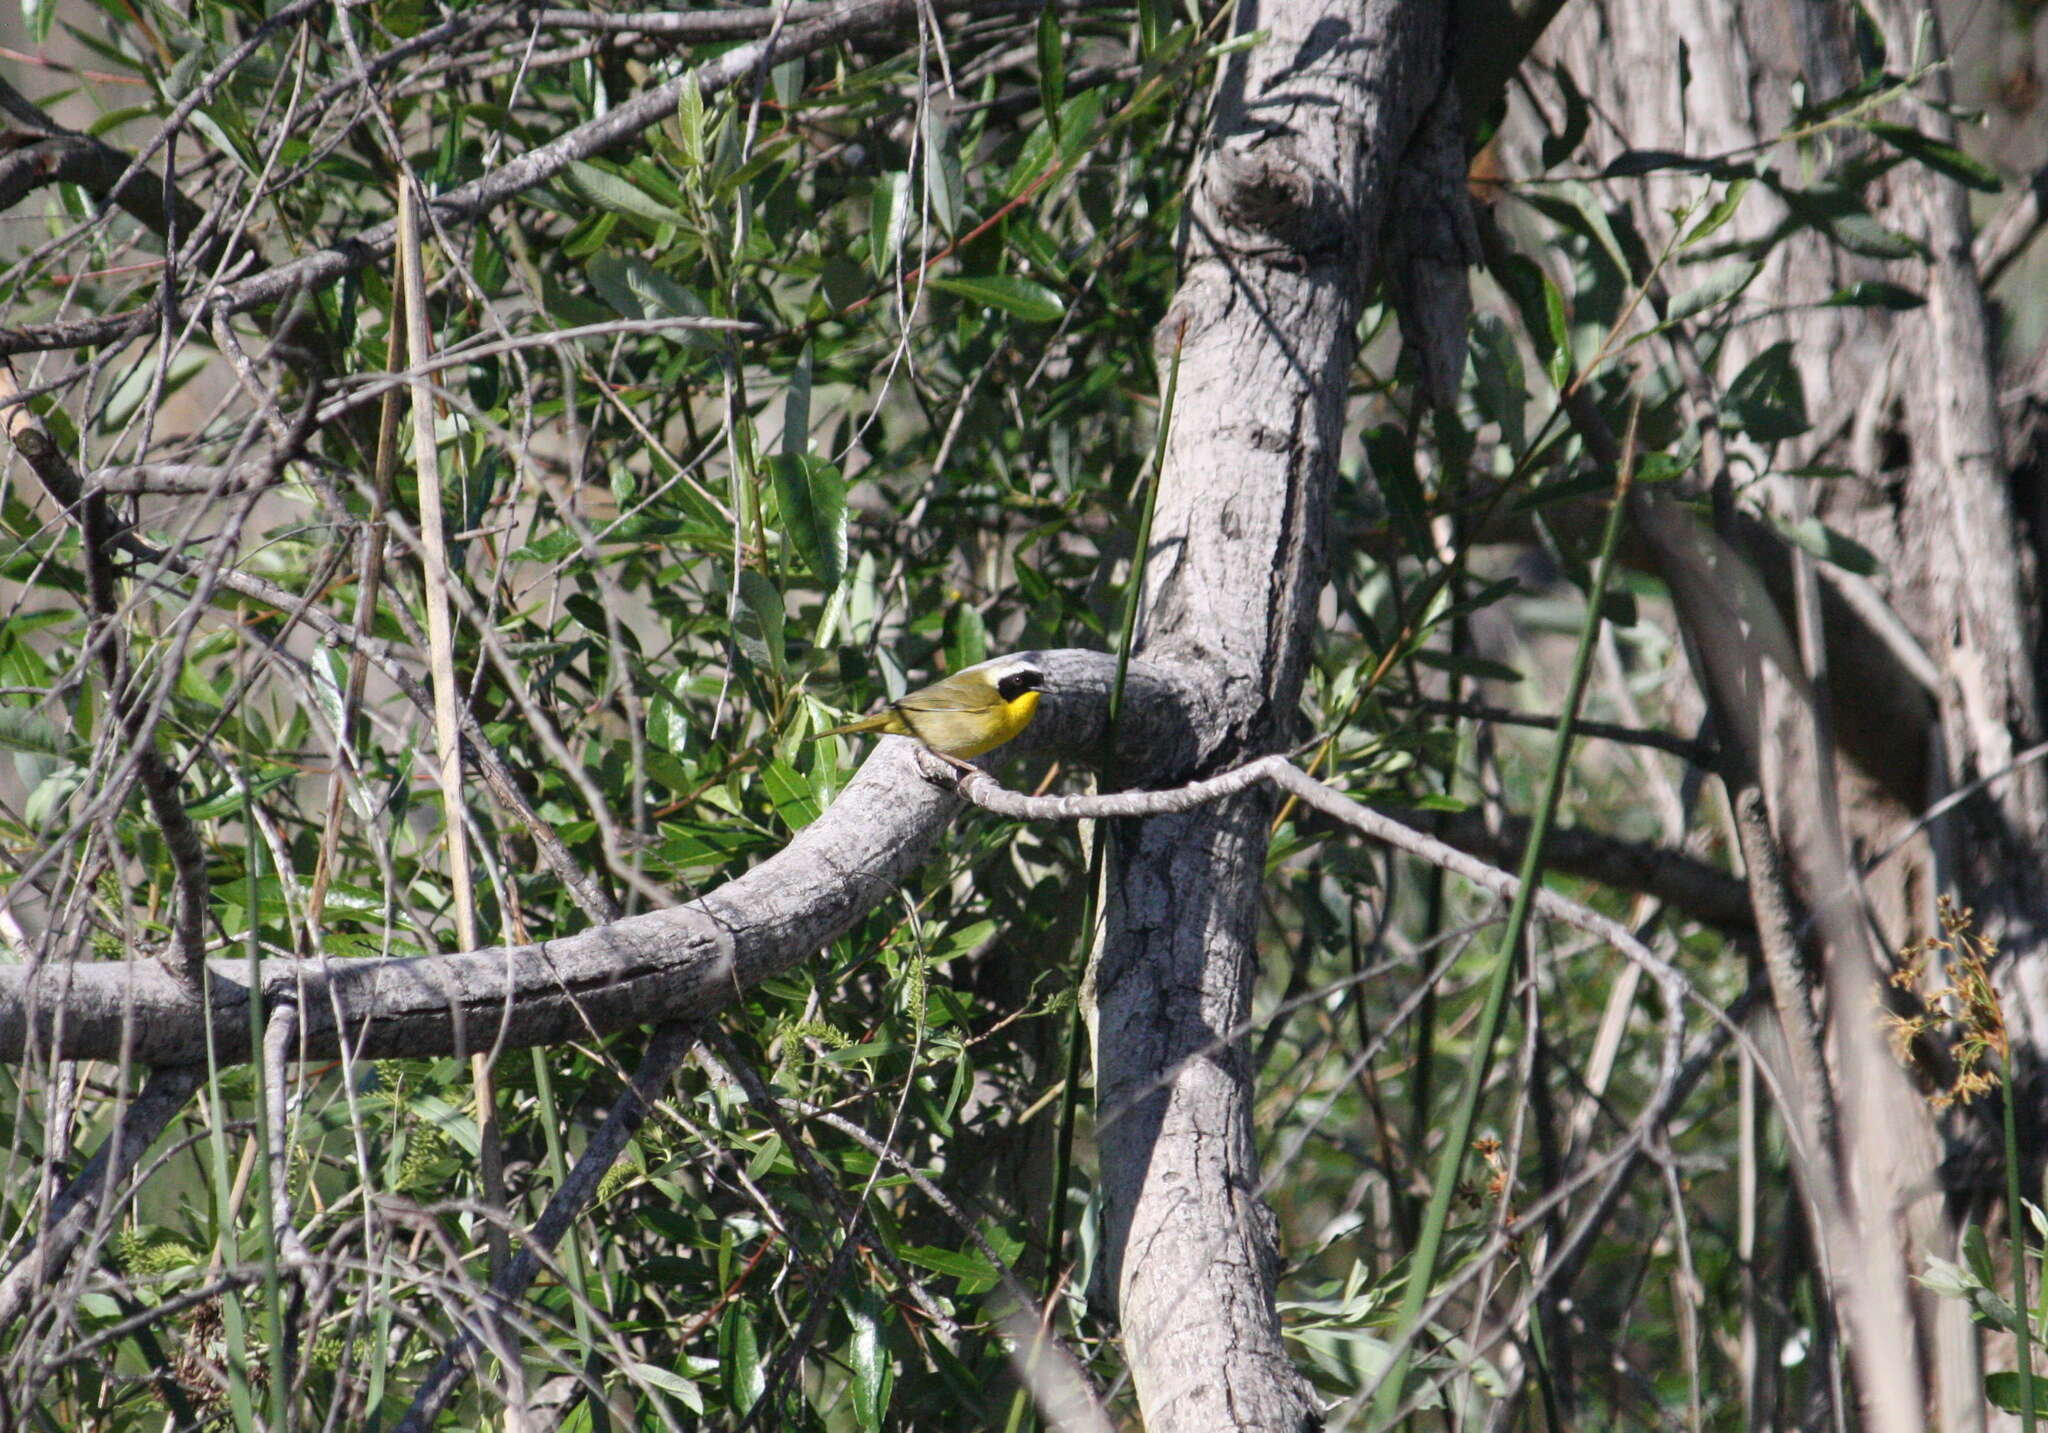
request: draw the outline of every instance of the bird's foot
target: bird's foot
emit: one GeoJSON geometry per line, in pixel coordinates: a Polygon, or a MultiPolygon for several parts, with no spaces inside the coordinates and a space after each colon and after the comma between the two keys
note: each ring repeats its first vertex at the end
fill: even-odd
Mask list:
{"type": "Polygon", "coordinates": [[[934,784],[950,788],[956,786],[962,776],[980,770],[969,762],[920,745],[917,749],[916,756],[921,775],[934,784]]]}

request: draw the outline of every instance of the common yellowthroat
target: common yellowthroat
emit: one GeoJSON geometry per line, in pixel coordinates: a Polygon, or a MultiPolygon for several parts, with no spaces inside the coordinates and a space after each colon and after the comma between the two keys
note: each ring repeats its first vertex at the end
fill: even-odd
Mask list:
{"type": "Polygon", "coordinates": [[[1046,678],[1034,652],[987,660],[895,700],[882,712],[815,734],[819,737],[866,732],[912,736],[940,755],[963,760],[981,755],[1020,735],[1033,719],[1046,678]]]}

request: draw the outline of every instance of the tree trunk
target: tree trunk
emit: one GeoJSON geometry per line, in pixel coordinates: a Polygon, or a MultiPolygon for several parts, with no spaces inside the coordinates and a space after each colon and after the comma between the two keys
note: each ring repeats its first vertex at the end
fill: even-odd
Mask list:
{"type": "MultiPolygon", "coordinates": [[[[1998,972],[2022,1069],[2037,1066],[2048,1031],[2042,896],[2048,888],[2048,781],[2037,764],[2011,769],[2014,756],[2041,741],[2034,558],[2019,532],[2000,430],[1994,355],[1962,187],[1911,163],[1877,181],[1873,217],[1924,245],[1928,256],[1892,263],[1851,254],[1808,231],[1778,244],[1746,303],[1764,316],[1735,328],[1703,384],[1710,404],[1748,359],[1779,341],[1792,341],[1814,428],[1774,457],[1773,470],[1828,463],[1852,474],[1820,483],[1773,479],[1759,488],[1782,519],[1818,518],[1877,554],[1882,569],[1869,580],[1816,563],[1768,534],[1741,543],[1770,591],[1815,700],[1766,701],[1751,757],[1797,892],[1819,921],[1831,1000],[1832,1075],[1843,1103],[1839,1177],[1873,1230],[1899,1224],[1908,1258],[1954,1253],[1927,1191],[1938,1163],[1931,1118],[1888,1060],[1867,1064],[1871,961],[1936,931],[1934,895],[1952,891],[2006,954],[1998,972]],[[1860,280],[1885,280],[1926,294],[1925,308],[1803,307],[1860,280]],[[1932,801],[1985,783],[1917,836],[1912,823],[1932,801]],[[1845,890],[1861,895],[1842,921],[1825,918],[1845,890]]],[[[1819,102],[1862,79],[1848,8],[1777,0],[1725,0],[1717,5],[1595,3],[1573,8],[1545,39],[1541,58],[1575,76],[1599,118],[1575,167],[1602,168],[1623,148],[1715,155],[1767,145],[1790,125],[1794,80],[1819,102]]],[[[1956,1305],[1922,1307],[1920,1363],[1935,1379],[1929,1402],[1946,1428],[1981,1427],[1982,1407],[1956,1305]]],[[[1640,181],[1625,192],[1652,253],[1668,236],[1672,203],[1699,197],[1701,181],[1689,175],[1640,181]]],[[[1921,15],[1916,6],[1873,4],[1895,71],[1905,70],[1921,15]]],[[[1784,220],[1785,207],[1758,185],[1729,231],[1754,240],[1784,220]]],[[[1951,142],[1943,116],[1918,108],[1887,115],[1951,142]]],[[[1538,101],[1558,120],[1564,95],[1531,66],[1538,101]]],[[[1872,142],[1848,129],[1828,138],[1844,154],[1872,142]]],[[[1508,170],[1534,173],[1534,144],[1508,170]]],[[[1910,1415],[1866,1406],[1879,1420],[1910,1415]]],[[[1809,179],[1781,165],[1791,186],[1809,179]]]]}
{"type": "MultiPolygon", "coordinates": [[[[1291,740],[1324,566],[1324,526],[1337,466],[1362,297],[1403,158],[1443,84],[1440,8],[1404,0],[1246,0],[1238,25],[1269,36],[1225,74],[1214,134],[1191,196],[1185,279],[1157,335],[1163,373],[1180,353],[1178,390],[1146,571],[1141,655],[1197,688],[1198,770],[1212,770],[1291,740]]],[[[1274,1304],[1275,1233],[1260,1192],[1246,1026],[1256,959],[1254,940],[1272,800],[1255,793],[1198,812],[1146,821],[1118,834],[1097,973],[1096,1062],[1110,1258],[1132,1375],[1150,1431],[1308,1428],[1319,1422],[1309,1391],[1285,1354],[1274,1304]]]]}

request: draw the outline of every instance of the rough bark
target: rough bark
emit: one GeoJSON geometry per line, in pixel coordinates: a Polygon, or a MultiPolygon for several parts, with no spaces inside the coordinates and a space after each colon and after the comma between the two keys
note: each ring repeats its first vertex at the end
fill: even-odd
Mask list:
{"type": "MultiPolygon", "coordinates": [[[[1869,1034],[1871,958],[1934,930],[1933,892],[1953,888],[2009,954],[2000,971],[2023,1063],[2036,1063],[2044,1036],[2041,908],[2048,849],[2048,788],[2038,767],[2008,768],[2041,734],[2033,558],[2019,534],[1995,404],[1994,359],[1962,190],[1953,181],[1908,164],[1879,181],[1874,216],[1925,245],[1929,257],[1892,264],[1850,254],[1809,233],[1782,242],[1745,300],[1765,316],[1732,329],[1716,364],[1694,382],[1705,408],[1751,355],[1791,339],[1816,427],[1773,466],[1820,462],[1851,470],[1845,479],[1761,488],[1784,518],[1816,515],[1878,555],[1883,569],[1868,582],[1797,557],[1747,564],[1762,575],[1724,582],[1766,592],[1787,638],[1748,659],[1778,666],[1746,710],[1731,711],[1727,735],[1742,739],[1797,895],[1816,918],[1812,946],[1827,962],[1832,1079],[1842,1104],[1841,1206],[1864,1250],[1948,1253],[1928,1191],[1936,1156],[1931,1121],[1869,1034]],[[1804,307],[1857,280],[1884,279],[1927,295],[1919,311],[1804,307]],[[1929,801],[1989,777],[1987,785],[1857,883],[1855,869],[1896,844],[1929,801]]],[[[1592,4],[1571,11],[1545,42],[1545,58],[1572,71],[1600,116],[1581,162],[1598,169],[1623,146],[1712,155],[1769,143],[1788,125],[1794,81],[1822,100],[1860,79],[1848,7],[1780,0],[1729,0],[1712,6],[1592,4]],[[1691,83],[1672,84],[1673,56],[1685,45],[1691,83]]],[[[1905,1297],[1894,1274],[1871,1272],[1885,1285],[1845,1304],[1869,1417],[1911,1427],[1919,1399],[1876,1390],[1908,1368],[1931,1375],[1928,1403],[1945,1427],[1981,1426],[1982,1398],[1957,1358],[1956,1309],[1922,1304],[1920,1351],[1870,1357],[1869,1343],[1908,1322],[1900,1306],[1858,1331],[1877,1291],[1896,1305],[1905,1297]]],[[[1612,197],[1630,204],[1653,252],[1668,230],[1667,207],[1701,189],[1694,175],[1638,181],[1612,197]]],[[[1913,52],[1919,7],[1874,4],[1897,70],[1913,52]]],[[[1756,189],[1730,231],[1754,239],[1784,219],[1783,205],[1756,189]]],[[[1691,616],[1695,649],[1718,640],[1703,610],[1691,616]]],[[[1765,549],[1722,521],[1723,549],[1765,549]]],[[[1930,109],[1897,115],[1945,140],[1930,109]]]]}
{"type": "MultiPolygon", "coordinates": [[[[1324,523],[1338,456],[1357,318],[1396,176],[1423,115],[1442,90],[1443,13],[1437,5],[1379,0],[1245,0],[1238,25],[1269,36],[1225,74],[1213,136],[1191,196],[1184,281],[1157,335],[1164,369],[1179,348],[1179,398],[1164,465],[1146,576],[1142,655],[1201,688],[1198,771],[1277,747],[1291,738],[1324,563],[1324,523]]],[[[1205,810],[1147,820],[1117,835],[1097,976],[1096,1054],[1109,1257],[1128,1359],[1148,1430],[1305,1429],[1317,1424],[1314,1401],[1284,1352],[1273,1296],[1277,1260],[1271,1216],[1259,1198],[1247,1045],[1218,1037],[1243,1025],[1255,968],[1256,899],[1272,806],[1265,793],[1248,793],[1205,810]]],[[[1463,256],[1410,250],[1408,267],[1454,268],[1463,256]]]]}

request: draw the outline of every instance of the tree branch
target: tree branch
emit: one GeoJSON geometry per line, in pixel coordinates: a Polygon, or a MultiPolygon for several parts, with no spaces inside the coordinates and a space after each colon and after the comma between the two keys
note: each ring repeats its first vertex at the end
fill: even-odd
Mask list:
{"type": "MultiPolygon", "coordinates": [[[[332,1057],[347,1043],[358,1058],[460,1054],[545,1044],[711,1013],[845,933],[921,865],[933,840],[959,807],[956,794],[920,777],[914,741],[886,737],[830,808],[763,864],[696,901],[541,943],[405,959],[265,961],[262,977],[266,1002],[295,1002],[302,1012],[300,1059],[332,1057]]],[[[244,961],[211,961],[211,1005],[145,960],[120,962],[0,967],[0,1063],[19,1062],[44,1042],[61,1058],[134,1059],[158,1066],[203,1058],[209,1013],[218,1060],[250,1060],[244,961]]],[[[1114,660],[1101,653],[1067,649],[1038,654],[1050,682],[1032,729],[1009,750],[1054,749],[1086,755],[1100,752],[1114,660]]],[[[1152,667],[1134,663],[1115,758],[1121,768],[1158,779],[1157,761],[1185,747],[1188,694],[1152,667]]]]}
{"type": "MultiPolygon", "coordinates": [[[[55,1282],[111,1191],[118,1187],[203,1081],[206,1066],[196,1063],[158,1068],[88,1164],[54,1201],[42,1237],[0,1281],[0,1329],[12,1324],[22,1313],[35,1290],[55,1282]]],[[[152,964],[142,967],[162,976],[152,964]]]]}
{"type": "MultiPolygon", "coordinates": [[[[963,799],[997,813],[1021,819],[1097,819],[1140,818],[1187,811],[1244,791],[1264,781],[1292,794],[1304,804],[1361,833],[1451,871],[1501,899],[1512,900],[1520,885],[1516,877],[1339,793],[1301,771],[1283,754],[1259,759],[1213,778],[1166,791],[1136,791],[1093,796],[1031,797],[1001,787],[986,772],[972,771],[961,776],[957,787],[963,799]]],[[[1604,940],[1655,972],[1667,966],[1619,923],[1544,887],[1534,897],[1538,911],[1604,940]]]]}
{"type": "MultiPolygon", "coordinates": [[[[632,1077],[527,1236],[523,1247],[490,1285],[491,1308],[482,1317],[495,1318],[521,1297],[572,1223],[595,1196],[603,1178],[643,1122],[654,1099],[677,1070],[696,1038],[688,1023],[667,1022],[656,1031],[632,1077]]],[[[427,1375],[393,1433],[425,1433],[464,1381],[464,1373],[484,1339],[476,1328],[470,1328],[448,1347],[427,1375]]]]}
{"type": "MultiPolygon", "coordinates": [[[[574,164],[631,139],[673,115],[685,87],[695,85],[708,99],[770,63],[808,54],[844,40],[909,24],[919,16],[920,0],[855,0],[820,18],[789,26],[778,35],[725,52],[683,75],[620,104],[593,119],[430,201],[432,225],[473,222],[508,200],[547,181],[574,164]]],[[[181,301],[182,316],[197,323],[276,302],[303,288],[322,286],[386,257],[395,246],[397,227],[395,217],[333,246],[181,301]]],[[[86,320],[0,330],[0,355],[126,342],[153,329],[160,319],[160,299],[134,310],[86,320]]],[[[1017,0],[966,0],[948,8],[964,11],[1017,8],[1017,0]]],[[[302,0],[266,23],[272,29],[281,17],[306,14],[323,0],[302,0]]]]}

